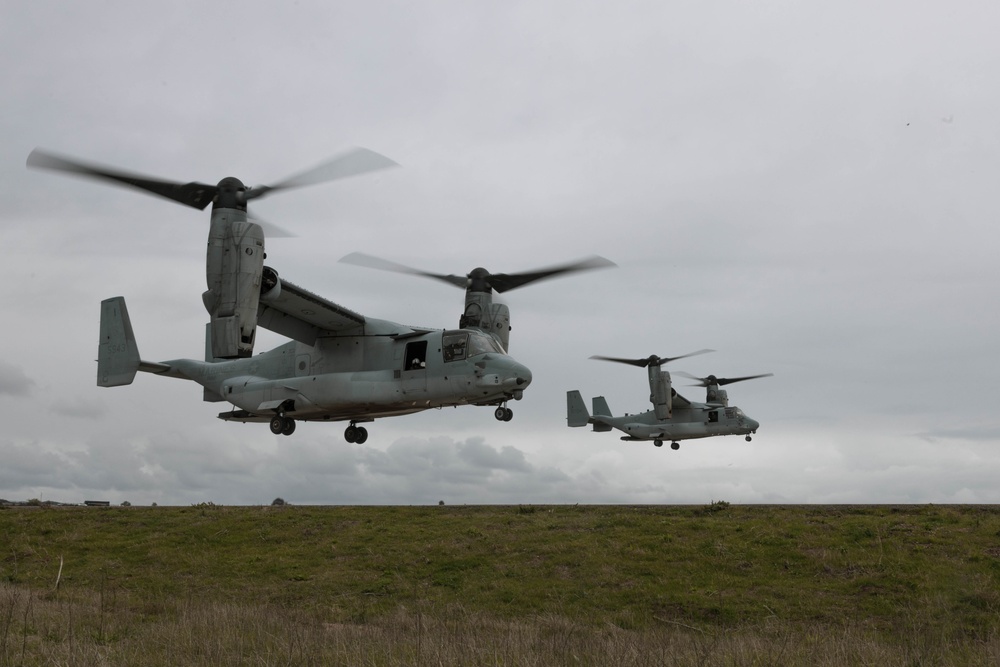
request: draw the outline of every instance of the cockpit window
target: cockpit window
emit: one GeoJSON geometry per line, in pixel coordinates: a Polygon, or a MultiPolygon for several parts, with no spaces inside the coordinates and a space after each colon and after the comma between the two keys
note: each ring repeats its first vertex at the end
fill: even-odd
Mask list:
{"type": "Polygon", "coordinates": [[[444,361],[446,362],[462,360],[466,358],[467,349],[469,334],[465,332],[445,332],[442,337],[442,349],[444,361]]]}
{"type": "Polygon", "coordinates": [[[501,347],[493,337],[485,334],[477,333],[470,333],[470,347],[468,356],[472,357],[480,354],[491,353],[504,353],[501,347]]]}
{"type": "Polygon", "coordinates": [[[457,361],[478,355],[489,353],[504,353],[501,347],[493,337],[486,334],[473,331],[445,331],[442,336],[442,354],[445,362],[457,361]]]}

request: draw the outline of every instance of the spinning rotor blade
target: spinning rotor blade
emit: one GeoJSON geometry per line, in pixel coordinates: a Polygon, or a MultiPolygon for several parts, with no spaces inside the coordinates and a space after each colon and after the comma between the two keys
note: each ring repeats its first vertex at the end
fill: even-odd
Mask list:
{"type": "Polygon", "coordinates": [[[487,278],[492,289],[499,293],[522,287],[534,282],[555,277],[561,274],[617,266],[614,262],[599,256],[592,256],[585,259],[544,269],[528,272],[513,274],[489,274],[487,278]]]}
{"type": "Polygon", "coordinates": [[[233,192],[234,200],[228,200],[226,205],[241,206],[249,199],[262,197],[272,192],[322,183],[397,165],[394,161],[370,150],[359,147],[313,168],[269,186],[263,186],[250,190],[245,190],[243,184],[236,179],[225,179],[218,185],[209,185],[197,182],[181,183],[113,169],[60,156],[38,149],[33,150],[29,155],[26,163],[28,167],[65,172],[124,185],[145,191],[200,210],[205,209],[220,193],[221,186],[226,186],[224,192],[233,192]]]}
{"type": "Polygon", "coordinates": [[[639,367],[658,366],[676,360],[715,351],[711,349],[703,349],[698,351],[675,357],[660,357],[653,355],[647,358],[637,359],[629,359],[596,355],[589,357],[592,359],[602,360],[627,364],[639,367]]]}
{"type": "Polygon", "coordinates": [[[213,200],[219,190],[217,186],[194,182],[185,184],[112,169],[97,165],[89,164],[48,153],[36,148],[29,155],[26,163],[28,167],[66,172],[78,175],[121,184],[145,191],[197,209],[202,210],[213,200]]]}
{"type": "Polygon", "coordinates": [[[264,220],[255,215],[248,216],[248,221],[258,224],[268,239],[279,238],[296,238],[297,235],[285,229],[266,220],[264,220]]]}
{"type": "Polygon", "coordinates": [[[247,199],[262,197],[275,191],[308,186],[345,178],[398,165],[398,163],[376,152],[360,147],[356,147],[350,151],[305,171],[269,186],[259,186],[247,191],[247,199]]]}
{"type": "Polygon", "coordinates": [[[493,291],[500,293],[521,287],[540,280],[552,278],[565,273],[617,266],[612,262],[600,256],[594,256],[579,261],[530,272],[514,274],[493,274],[482,268],[476,268],[466,276],[448,275],[438,274],[409,267],[361,253],[352,253],[339,260],[343,262],[383,270],[422,276],[440,280],[461,288],[466,288],[476,292],[488,292],[493,291]]]}
{"type": "Polygon", "coordinates": [[[678,372],[679,375],[698,381],[694,386],[698,386],[707,387],[711,385],[722,386],[747,380],[773,376],[773,373],[769,373],[756,375],[733,378],[718,378],[714,375],[710,375],[704,378],[700,378],[683,372],[678,372]]]}
{"type": "Polygon", "coordinates": [[[341,262],[380,270],[420,276],[437,279],[462,288],[466,287],[469,281],[466,276],[444,275],[428,272],[358,252],[353,252],[338,260],[341,262]]]}

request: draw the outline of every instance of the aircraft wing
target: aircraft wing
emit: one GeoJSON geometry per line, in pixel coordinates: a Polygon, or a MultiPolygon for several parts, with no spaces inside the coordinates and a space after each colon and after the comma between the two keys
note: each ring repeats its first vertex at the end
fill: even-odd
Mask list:
{"type": "Polygon", "coordinates": [[[692,405],[690,401],[678,393],[675,393],[671,398],[672,405],[676,407],[683,408],[688,408],[692,405]]]}
{"type": "Polygon", "coordinates": [[[261,297],[258,309],[258,325],[287,337],[312,346],[320,336],[327,333],[348,331],[352,329],[362,330],[366,322],[365,317],[282,279],[280,283],[280,292],[275,296],[261,297]]]}

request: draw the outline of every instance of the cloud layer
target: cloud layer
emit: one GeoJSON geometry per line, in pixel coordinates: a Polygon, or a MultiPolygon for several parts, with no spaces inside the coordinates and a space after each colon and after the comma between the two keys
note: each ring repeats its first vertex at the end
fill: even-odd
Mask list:
{"type": "MultiPolygon", "coordinates": [[[[0,350],[0,497],[74,500],[99,496],[136,502],[308,503],[673,502],[997,502],[1000,371],[996,202],[1000,51],[994,33],[1000,10],[990,3],[894,2],[762,7],[745,3],[553,2],[343,5],[305,1],[293,5],[174,3],[155,9],[129,3],[57,8],[39,3],[10,7],[0,28],[1,84],[6,94],[0,174],[4,344],[0,350]],[[296,283],[366,315],[423,326],[454,327],[462,294],[445,285],[335,263],[355,250],[436,272],[521,271],[601,253],[620,268],[555,280],[504,296],[512,312],[511,352],[536,378],[509,424],[496,424],[488,410],[468,408],[376,421],[365,447],[346,444],[339,426],[303,425],[292,438],[273,437],[265,426],[223,424],[195,386],[144,375],[128,388],[104,391],[93,386],[100,299],[126,295],[144,359],[201,356],[206,214],[94,182],[24,169],[34,146],[180,181],[215,182],[227,175],[265,184],[308,167],[354,144],[398,160],[403,168],[268,198],[253,212],[300,235],[268,241],[268,263],[296,283]],[[565,391],[604,396],[615,411],[639,412],[649,404],[644,372],[587,360],[590,355],[676,356],[707,346],[720,352],[676,363],[694,375],[776,375],[732,388],[731,399],[763,425],[752,444],[733,438],[687,443],[676,453],[565,426],[565,391]]],[[[265,332],[258,347],[281,342],[265,332]]]]}

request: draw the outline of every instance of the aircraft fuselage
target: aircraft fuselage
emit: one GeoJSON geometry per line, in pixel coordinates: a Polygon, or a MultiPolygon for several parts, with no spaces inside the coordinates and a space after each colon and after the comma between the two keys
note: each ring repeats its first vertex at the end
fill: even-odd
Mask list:
{"type": "Polygon", "coordinates": [[[699,406],[694,403],[690,409],[674,409],[672,419],[659,421],[653,411],[619,417],[602,418],[602,421],[625,433],[628,439],[643,440],[665,440],[676,441],[726,435],[747,435],[755,432],[759,426],[758,422],[748,417],[738,407],[725,407],[699,406]]]}
{"type": "Polygon", "coordinates": [[[204,387],[206,400],[227,401],[239,409],[219,416],[234,421],[268,421],[278,412],[296,420],[338,420],[369,421],[373,418],[412,413],[427,409],[463,405],[499,405],[510,399],[519,400],[532,378],[529,370],[502,351],[494,339],[480,330],[440,330],[402,336],[362,335],[319,338],[314,346],[293,341],[246,359],[204,361],[184,359],[161,362],[170,369],[162,374],[196,381],[204,387]]]}

